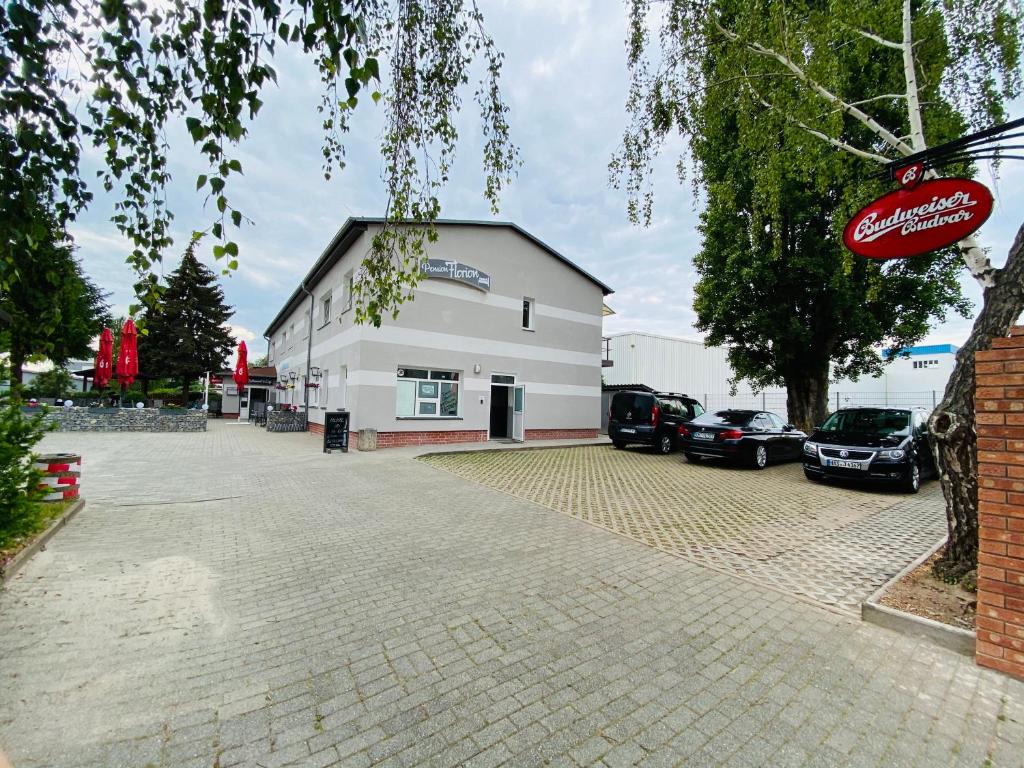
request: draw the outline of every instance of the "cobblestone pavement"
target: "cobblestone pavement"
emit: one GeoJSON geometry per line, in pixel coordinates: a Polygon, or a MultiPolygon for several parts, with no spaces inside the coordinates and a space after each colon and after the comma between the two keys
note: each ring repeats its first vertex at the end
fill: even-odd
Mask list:
{"type": "Polygon", "coordinates": [[[1024,748],[1024,684],[976,667],[970,660],[663,552],[414,461],[401,451],[322,456],[317,440],[304,435],[269,435],[245,426],[214,424],[209,433],[152,435],[60,434],[46,437],[47,450],[81,450],[87,506],[0,595],[0,743],[17,768],[199,768],[303,766],[780,766],[1020,766],[1024,748]]]}
{"type": "Polygon", "coordinates": [[[506,454],[487,452],[428,455],[423,461],[485,485],[537,503],[690,560],[849,611],[859,611],[860,602],[944,536],[946,528],[941,490],[936,482],[927,483],[916,496],[812,483],[804,478],[799,463],[776,465],[759,471],[713,462],[690,464],[678,454],[666,457],[643,450],[614,450],[610,445],[574,448],[527,450],[506,454]]]}

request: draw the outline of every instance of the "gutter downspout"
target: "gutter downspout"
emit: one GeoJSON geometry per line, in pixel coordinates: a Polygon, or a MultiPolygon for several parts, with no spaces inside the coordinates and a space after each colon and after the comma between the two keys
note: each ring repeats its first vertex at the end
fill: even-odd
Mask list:
{"type": "Polygon", "coordinates": [[[310,306],[308,320],[308,333],[307,354],[304,385],[304,408],[306,417],[307,429],[308,431],[309,417],[308,405],[309,395],[309,383],[311,360],[311,352],[313,328],[314,294],[307,289],[305,282],[300,283],[301,290],[310,297],[310,306]]]}

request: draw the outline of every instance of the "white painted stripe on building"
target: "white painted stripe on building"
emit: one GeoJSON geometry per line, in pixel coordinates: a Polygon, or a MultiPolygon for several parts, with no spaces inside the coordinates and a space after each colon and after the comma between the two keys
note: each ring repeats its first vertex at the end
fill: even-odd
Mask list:
{"type": "Polygon", "coordinates": [[[348,372],[347,384],[350,386],[377,386],[395,388],[397,380],[397,371],[356,370],[348,372]]]}
{"type": "Polygon", "coordinates": [[[521,382],[526,388],[526,395],[528,399],[532,394],[600,398],[602,389],[598,386],[555,384],[536,382],[521,382]]]}
{"type": "MultiPolygon", "coordinates": [[[[600,398],[601,394],[601,387],[533,382],[518,382],[525,385],[527,395],[545,395],[600,398]]],[[[397,372],[391,371],[358,370],[348,374],[348,385],[389,387],[395,388],[397,380],[397,372]]],[[[491,379],[481,378],[467,378],[463,381],[464,391],[469,392],[489,392],[491,387],[491,379]]]]}
{"type": "Polygon", "coordinates": [[[432,350],[451,351],[591,367],[601,367],[601,354],[568,350],[450,334],[389,326],[378,328],[354,326],[324,341],[314,345],[312,349],[313,358],[333,352],[360,340],[377,343],[416,347],[421,347],[426,353],[432,350]]]}
{"type": "MultiPolygon", "coordinates": [[[[425,280],[417,286],[416,291],[442,296],[452,299],[482,304],[512,311],[521,314],[523,310],[523,299],[488,293],[438,280],[425,280]]],[[[537,303],[534,310],[538,316],[544,316],[601,327],[603,318],[598,314],[589,314],[544,304],[537,303]]]]}

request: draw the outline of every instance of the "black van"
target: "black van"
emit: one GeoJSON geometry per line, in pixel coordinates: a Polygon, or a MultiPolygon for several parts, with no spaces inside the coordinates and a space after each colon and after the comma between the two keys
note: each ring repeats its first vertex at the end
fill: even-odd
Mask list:
{"type": "Polygon", "coordinates": [[[608,434],[614,446],[620,449],[631,443],[649,445],[660,453],[667,454],[678,447],[679,426],[702,414],[705,410],[698,401],[684,394],[660,392],[620,391],[613,395],[609,410],[608,434]]]}

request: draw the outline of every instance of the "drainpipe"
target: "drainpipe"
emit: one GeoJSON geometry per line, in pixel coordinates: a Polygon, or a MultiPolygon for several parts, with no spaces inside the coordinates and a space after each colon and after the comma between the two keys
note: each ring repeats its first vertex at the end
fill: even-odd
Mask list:
{"type": "Polygon", "coordinates": [[[309,388],[308,386],[310,373],[311,359],[311,353],[313,326],[314,296],[307,288],[305,282],[300,284],[301,289],[310,299],[310,306],[308,320],[308,335],[307,354],[304,385],[304,408],[307,421],[307,430],[309,421],[308,410],[309,388]]]}

